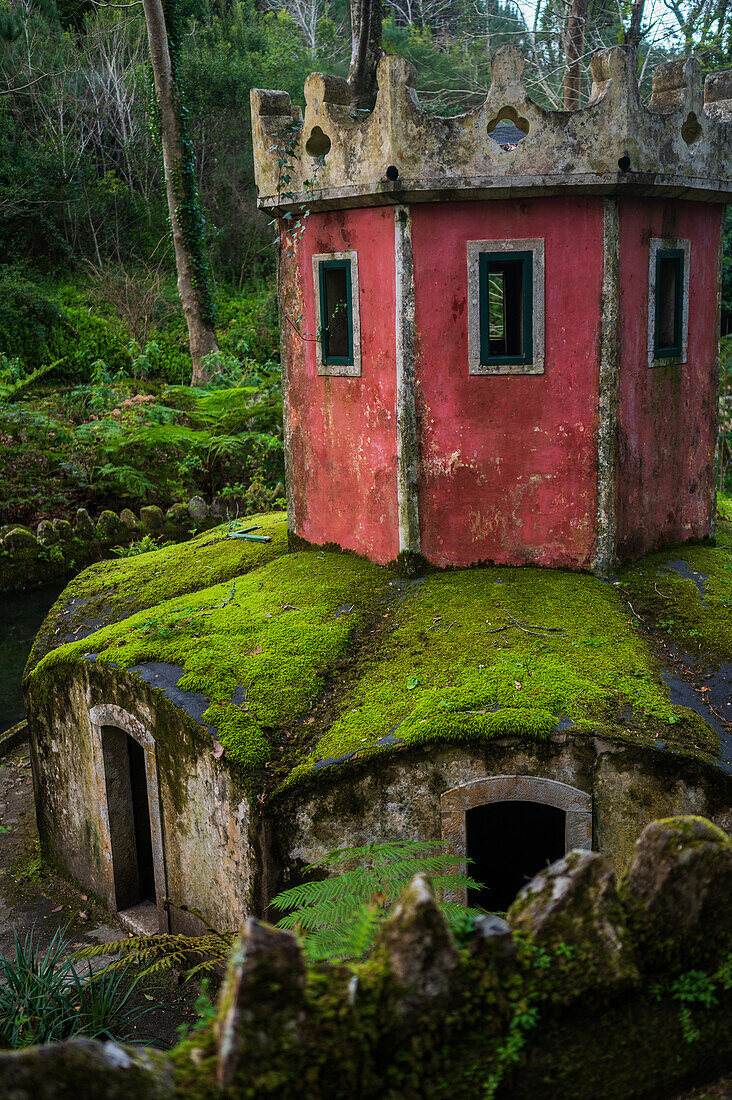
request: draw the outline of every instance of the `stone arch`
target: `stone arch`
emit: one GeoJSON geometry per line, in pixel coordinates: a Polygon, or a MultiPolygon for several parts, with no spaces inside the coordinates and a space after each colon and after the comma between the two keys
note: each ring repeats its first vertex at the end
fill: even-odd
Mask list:
{"type": "Polygon", "coordinates": [[[156,745],[151,733],[137,717],[115,704],[99,704],[89,709],[90,728],[99,802],[107,901],[110,910],[121,914],[122,923],[135,933],[155,931],[165,932],[169,930],[168,912],[165,903],[167,891],[156,745]],[[108,796],[106,759],[109,764],[110,734],[123,733],[139,745],[143,754],[152,854],[157,920],[157,928],[151,929],[137,919],[130,908],[128,918],[118,903],[118,880],[115,875],[113,852],[113,831],[108,796]]]}
{"type": "MultiPolygon", "coordinates": [[[[447,790],[441,795],[441,838],[462,860],[467,858],[466,814],[468,810],[494,803],[515,801],[536,803],[561,809],[565,814],[565,850],[592,847],[592,799],[590,794],[563,782],[530,775],[500,775],[474,779],[447,790]]],[[[455,901],[466,904],[466,891],[460,890],[453,895],[455,901]]]]}

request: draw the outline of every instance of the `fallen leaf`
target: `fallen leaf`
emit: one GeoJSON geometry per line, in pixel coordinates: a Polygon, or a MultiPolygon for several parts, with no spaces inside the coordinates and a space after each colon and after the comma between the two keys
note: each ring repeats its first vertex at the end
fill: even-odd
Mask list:
{"type": "Polygon", "coordinates": [[[63,906],[62,905],[55,908],[50,912],[55,913],[62,911],[63,910],[63,906]]]}
{"type": "Polygon", "coordinates": [[[87,910],[80,910],[78,915],[80,919],[84,920],[88,920],[89,915],[87,910]]]}
{"type": "Polygon", "coordinates": [[[258,655],[262,653],[263,652],[263,648],[261,645],[250,651],[248,655],[258,655]]]}

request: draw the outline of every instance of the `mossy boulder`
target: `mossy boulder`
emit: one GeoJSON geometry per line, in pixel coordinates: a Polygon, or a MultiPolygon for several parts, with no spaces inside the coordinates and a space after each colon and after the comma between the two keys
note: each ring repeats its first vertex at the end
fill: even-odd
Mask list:
{"type": "Polygon", "coordinates": [[[188,508],[184,503],[178,502],[170,507],[166,513],[166,521],[175,527],[180,528],[185,528],[189,526],[190,522],[190,518],[188,508]]]}
{"type": "Polygon", "coordinates": [[[155,505],[152,505],[141,508],[140,513],[140,519],[146,531],[151,534],[159,533],[164,528],[164,515],[161,508],[155,505]]]}
{"type": "Polygon", "coordinates": [[[22,557],[28,559],[37,557],[40,549],[37,538],[29,531],[20,527],[16,527],[7,532],[3,538],[5,549],[9,551],[13,556],[22,557]]]}
{"type": "Polygon", "coordinates": [[[96,534],[100,541],[107,543],[113,543],[127,537],[128,532],[127,529],[118,516],[112,510],[104,510],[99,515],[96,526],[96,534]]]}
{"type": "Polygon", "coordinates": [[[187,510],[190,518],[196,525],[204,522],[208,516],[209,510],[207,503],[199,496],[193,496],[188,503],[187,510]]]}
{"type": "Polygon", "coordinates": [[[94,539],[96,534],[94,524],[88,512],[85,508],[79,508],[76,513],[75,526],[76,533],[81,539],[88,540],[94,539]]]}
{"type": "Polygon", "coordinates": [[[42,520],[38,525],[36,531],[36,536],[39,542],[43,546],[48,546],[56,544],[59,540],[59,535],[53,523],[49,520],[42,520]]]}
{"type": "Polygon", "coordinates": [[[145,529],[142,523],[137,518],[132,510],[128,508],[124,508],[121,512],[119,517],[121,522],[124,526],[129,534],[133,535],[134,537],[141,536],[145,533],[145,529]]]}
{"type": "Polygon", "coordinates": [[[627,911],[630,930],[637,945],[639,962],[647,970],[679,971],[715,965],[725,957],[732,947],[732,840],[720,829],[702,817],[682,816],[653,822],[646,827],[636,843],[633,858],[621,885],[620,892],[627,911]]]}
{"type": "Polygon", "coordinates": [[[539,874],[519,892],[508,913],[509,925],[533,946],[564,954],[568,961],[566,978],[567,988],[561,991],[562,1000],[595,988],[624,986],[637,981],[637,972],[633,957],[624,913],[618,896],[614,871],[605,856],[586,850],[574,850],[539,874]]]}
{"type": "Polygon", "coordinates": [[[54,527],[61,542],[69,542],[73,537],[73,531],[71,523],[67,520],[58,518],[54,518],[52,522],[54,527]]]}

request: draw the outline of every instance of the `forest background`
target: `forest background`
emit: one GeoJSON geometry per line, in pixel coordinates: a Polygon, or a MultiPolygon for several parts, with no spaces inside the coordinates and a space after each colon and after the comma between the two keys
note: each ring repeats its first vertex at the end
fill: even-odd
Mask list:
{"type": "MultiPolygon", "coordinates": [[[[346,76],[350,57],[350,18],[347,0],[170,0],[183,29],[179,63],[216,302],[219,349],[209,363],[213,381],[193,389],[186,330],[178,299],[162,168],[159,121],[141,2],[82,0],[6,0],[0,10],[0,525],[36,523],[47,515],[72,518],[75,509],[169,504],[198,492],[248,514],[272,505],[284,495],[273,226],[256,211],[248,95],[251,87],[283,88],[300,104],[305,76],[315,68],[346,76]]],[[[428,111],[454,115],[482,102],[490,82],[490,54],[511,41],[526,55],[530,94],[544,106],[561,107],[569,2],[539,0],[534,4],[495,0],[384,0],[383,48],[408,58],[417,66],[419,98],[428,111]]],[[[658,62],[695,52],[706,71],[732,67],[732,17],[727,0],[649,0],[644,8],[638,55],[642,94],[650,95],[650,76],[658,62]]],[[[589,92],[589,57],[593,50],[622,42],[632,13],[627,0],[590,0],[580,67],[583,103],[589,92]]],[[[724,336],[720,488],[732,478],[732,356],[724,336]]],[[[732,218],[727,218],[723,332],[732,318],[732,218]]]]}

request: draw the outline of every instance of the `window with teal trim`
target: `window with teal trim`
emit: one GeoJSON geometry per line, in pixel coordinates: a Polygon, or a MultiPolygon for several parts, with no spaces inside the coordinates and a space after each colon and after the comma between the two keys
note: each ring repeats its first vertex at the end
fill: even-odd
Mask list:
{"type": "Polygon", "coordinates": [[[505,252],[480,252],[479,259],[480,359],[481,365],[523,365],[531,363],[533,358],[533,253],[529,251],[505,252]]]}
{"type": "Polygon", "coordinates": [[[351,261],[347,258],[319,261],[318,269],[320,313],[320,338],[323,363],[328,366],[350,366],[354,364],[354,340],[351,261]]]}
{"type": "Polygon", "coordinates": [[[684,261],[684,250],[680,248],[658,249],[656,254],[654,358],[661,359],[681,356],[683,349],[684,261]]]}

